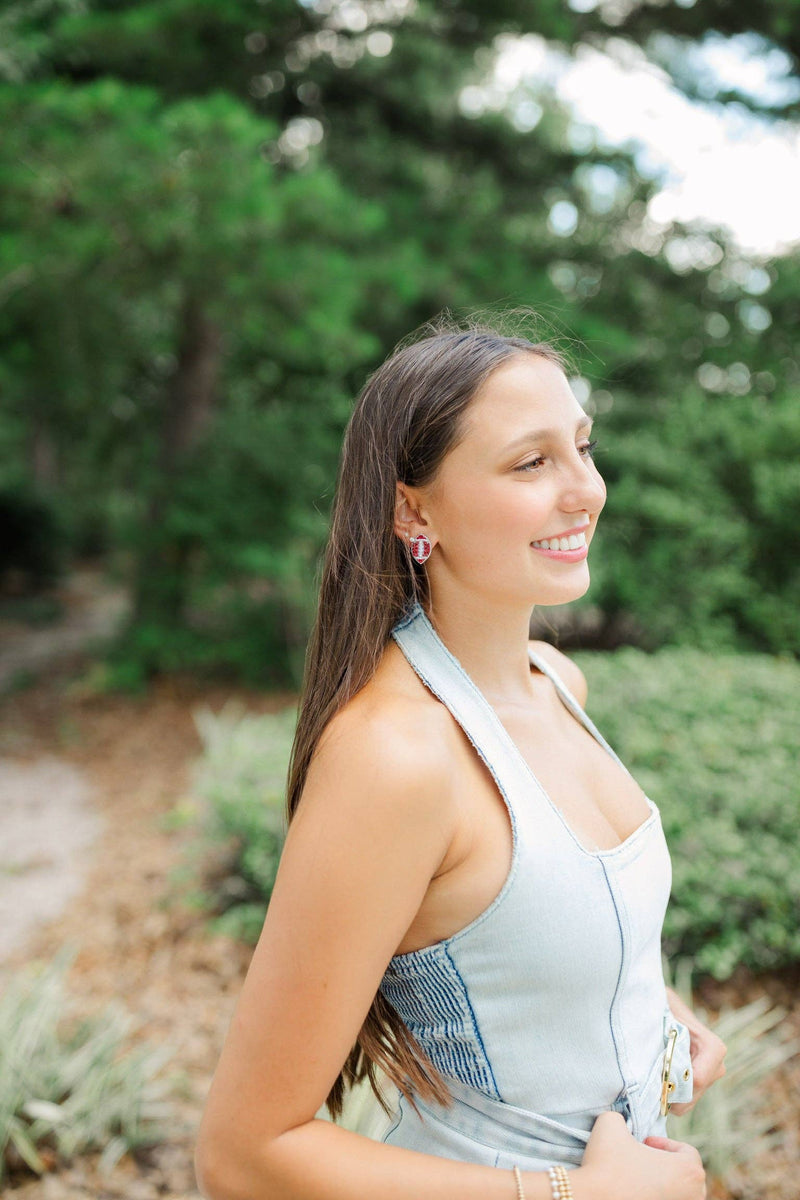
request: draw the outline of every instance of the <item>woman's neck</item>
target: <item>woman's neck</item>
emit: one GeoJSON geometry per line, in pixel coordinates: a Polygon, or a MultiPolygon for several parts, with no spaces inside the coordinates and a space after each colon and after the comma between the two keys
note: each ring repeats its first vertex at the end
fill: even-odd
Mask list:
{"type": "Polygon", "coordinates": [[[531,610],[490,605],[485,599],[461,594],[456,603],[437,595],[433,596],[427,613],[436,632],[479,689],[493,705],[512,704],[529,701],[532,694],[530,664],[528,651],[531,610]]]}

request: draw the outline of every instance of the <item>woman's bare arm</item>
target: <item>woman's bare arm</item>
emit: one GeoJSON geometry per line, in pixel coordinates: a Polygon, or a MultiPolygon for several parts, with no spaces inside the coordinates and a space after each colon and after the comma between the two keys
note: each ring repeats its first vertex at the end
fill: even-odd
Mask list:
{"type": "MultiPolygon", "coordinates": [[[[357,1037],[388,962],[420,906],[429,882],[446,854],[455,826],[455,809],[446,757],[437,748],[437,739],[409,725],[400,712],[366,720],[344,713],[331,724],[310,771],[299,809],[289,831],[270,906],[212,1084],[199,1135],[196,1163],[200,1188],[208,1200],[480,1200],[515,1200],[512,1172],[458,1162],[382,1144],[315,1118],[357,1037]]],[[[602,1164],[572,1172],[576,1200],[604,1200],[618,1184],[620,1164],[632,1153],[663,1160],[681,1157],[635,1144],[617,1113],[600,1118],[618,1124],[615,1170],[607,1181],[602,1164]]],[[[527,1200],[551,1200],[547,1174],[524,1174],[527,1200]]],[[[693,1200],[698,1193],[680,1190],[673,1168],[673,1200],[693,1200]]],[[[649,1175],[661,1174],[648,1157],[649,1175]]]]}

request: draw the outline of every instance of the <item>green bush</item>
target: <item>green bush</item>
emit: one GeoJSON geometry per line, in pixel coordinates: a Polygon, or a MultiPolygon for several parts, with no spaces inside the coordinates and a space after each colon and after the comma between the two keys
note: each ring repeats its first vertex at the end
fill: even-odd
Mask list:
{"type": "Polygon", "coordinates": [[[66,1159],[86,1151],[102,1151],[101,1165],[108,1170],[126,1151],[161,1141],[163,1124],[170,1112],[166,1099],[166,1082],[159,1076],[165,1060],[164,1051],[126,1046],[131,1030],[131,1021],[119,1008],[109,1007],[96,1016],[77,1018],[63,985],[69,956],[64,954],[44,969],[15,978],[0,998],[0,1181],[14,1157],[39,1175],[48,1168],[42,1153],[45,1147],[66,1159]]]}
{"type": "Polygon", "coordinates": [[[217,603],[192,624],[185,620],[176,626],[155,622],[127,624],[104,652],[104,686],[109,691],[144,692],[149,678],[160,673],[189,672],[198,678],[213,679],[235,678],[245,684],[266,687],[295,686],[302,675],[302,664],[287,637],[286,605],[278,598],[250,604],[238,596],[229,603],[217,603]]]}
{"type": "Polygon", "coordinates": [[[800,960],[800,844],[798,840],[797,713],[800,709],[800,665],[794,661],[753,654],[707,654],[688,648],[668,648],[651,655],[629,647],[601,655],[587,652],[574,655],[590,683],[588,707],[594,720],[652,800],[659,805],[673,864],[672,897],[665,924],[665,953],[693,958],[698,970],[726,979],[740,963],[755,970],[774,969],[800,960]]]}
{"type": "MultiPolygon", "coordinates": [[[[575,654],[589,681],[591,714],[649,796],[659,805],[673,863],[673,889],[664,929],[665,953],[692,958],[698,971],[726,979],[740,963],[755,970],[774,969],[800,960],[800,842],[796,835],[799,788],[796,771],[796,716],[800,708],[800,664],[755,654],[710,654],[687,648],[665,648],[651,655],[626,647],[615,652],[575,654]]],[[[293,709],[267,716],[248,715],[232,708],[215,717],[207,712],[196,717],[205,748],[198,776],[198,790],[209,800],[213,818],[212,837],[233,840],[235,857],[216,899],[225,910],[226,930],[257,938],[274,878],[282,841],[284,784],[294,717],[293,709]]]]}
{"type": "Polygon", "coordinates": [[[206,899],[220,914],[215,924],[218,931],[253,942],[257,940],[273,885],[285,833],[284,802],[287,766],[296,718],[295,708],[264,715],[248,714],[241,705],[229,702],[218,715],[205,708],[196,711],[193,716],[204,748],[195,772],[194,791],[208,806],[208,838],[231,848],[225,871],[213,883],[213,895],[206,899]]]}

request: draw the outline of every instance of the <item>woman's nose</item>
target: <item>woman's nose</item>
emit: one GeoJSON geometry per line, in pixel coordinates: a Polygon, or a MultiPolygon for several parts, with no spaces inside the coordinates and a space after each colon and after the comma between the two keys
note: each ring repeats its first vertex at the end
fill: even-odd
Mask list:
{"type": "Polygon", "coordinates": [[[605,503],[606,489],[604,482],[593,462],[582,458],[576,463],[565,480],[564,507],[577,510],[584,509],[593,513],[599,512],[605,503]]]}

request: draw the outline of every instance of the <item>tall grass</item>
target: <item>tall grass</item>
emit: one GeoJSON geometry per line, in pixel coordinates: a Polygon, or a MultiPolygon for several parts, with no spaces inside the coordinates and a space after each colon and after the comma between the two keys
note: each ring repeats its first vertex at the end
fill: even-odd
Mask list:
{"type": "Polygon", "coordinates": [[[54,1156],[67,1160],[82,1152],[101,1151],[101,1167],[107,1171],[129,1150],[159,1141],[161,1124],[170,1111],[167,1099],[168,1085],[161,1072],[169,1054],[168,1050],[129,1046],[134,1023],[118,1006],[110,1006],[98,1015],[79,1016],[65,989],[65,975],[74,952],[68,949],[47,966],[16,976],[0,999],[0,1181],[12,1165],[24,1164],[39,1175],[47,1170],[54,1156]]]}

